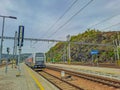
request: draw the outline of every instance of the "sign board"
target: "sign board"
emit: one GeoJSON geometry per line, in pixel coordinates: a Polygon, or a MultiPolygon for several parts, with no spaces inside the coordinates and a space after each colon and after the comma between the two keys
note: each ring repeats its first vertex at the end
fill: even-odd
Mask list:
{"type": "Polygon", "coordinates": [[[100,52],[97,50],[91,50],[90,54],[91,52],[91,56],[92,55],[98,54],[100,52]]]}
{"type": "Polygon", "coordinates": [[[23,46],[24,33],[24,26],[19,26],[18,37],[18,46],[23,46]]]}

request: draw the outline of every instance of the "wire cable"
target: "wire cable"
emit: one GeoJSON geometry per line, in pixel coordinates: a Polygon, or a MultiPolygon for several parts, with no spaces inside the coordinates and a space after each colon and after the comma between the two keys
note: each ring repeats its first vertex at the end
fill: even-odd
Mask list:
{"type": "Polygon", "coordinates": [[[50,37],[57,33],[57,32],[67,24],[77,15],[83,10],[91,3],[92,3],[93,0],[90,0],[89,2],[78,11],[72,16],[70,17],[72,18],[70,18],[61,26],[54,32],[50,35],[48,36],[50,37]]]}
{"type": "Polygon", "coordinates": [[[108,29],[112,27],[116,26],[120,24],[120,22],[118,23],[105,28],[103,28],[103,30],[108,29]]]}
{"type": "Polygon", "coordinates": [[[118,15],[114,15],[103,20],[89,27],[90,28],[94,27],[92,26],[97,26],[98,25],[111,19],[115,17],[120,15],[120,14],[116,14],[118,15]]]}
{"type": "Polygon", "coordinates": [[[53,27],[62,19],[65,15],[73,6],[78,0],[75,0],[67,9],[56,21],[46,32],[43,36],[47,35],[45,34],[49,32],[48,31],[52,30],[53,27]]]}

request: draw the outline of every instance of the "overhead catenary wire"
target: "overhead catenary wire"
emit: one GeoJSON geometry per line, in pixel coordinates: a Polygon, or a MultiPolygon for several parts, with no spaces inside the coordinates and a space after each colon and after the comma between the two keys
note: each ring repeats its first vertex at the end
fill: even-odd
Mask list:
{"type": "Polygon", "coordinates": [[[119,14],[111,16],[105,19],[104,19],[97,23],[89,27],[90,28],[91,28],[98,25],[107,21],[115,17],[120,15],[120,12],[119,14]]]}
{"type": "Polygon", "coordinates": [[[57,32],[67,24],[77,15],[86,8],[89,4],[93,2],[95,0],[91,0],[79,10],[73,15],[62,25],[54,32],[50,35],[48,36],[50,37],[57,33],[57,32]]]}
{"type": "Polygon", "coordinates": [[[56,21],[45,33],[43,36],[45,36],[48,32],[48,31],[52,30],[53,27],[64,17],[67,12],[69,12],[69,11],[75,4],[75,2],[76,4],[78,0],[75,0],[67,9],[56,21]]]}
{"type": "Polygon", "coordinates": [[[120,21],[119,23],[112,25],[102,29],[103,30],[108,29],[115,26],[120,25],[120,21]]]}
{"type": "MultiPolygon", "coordinates": [[[[72,3],[65,11],[56,21],[44,34],[40,37],[45,37],[43,36],[48,35],[46,34],[52,30],[52,27],[53,29],[55,25],[64,17],[66,13],[68,13],[71,9],[77,2],[79,0],[76,0],[72,2],[72,3]]],[[[49,44],[48,48],[50,46],[49,44]]],[[[53,42],[52,44],[54,44],[53,42]]]]}

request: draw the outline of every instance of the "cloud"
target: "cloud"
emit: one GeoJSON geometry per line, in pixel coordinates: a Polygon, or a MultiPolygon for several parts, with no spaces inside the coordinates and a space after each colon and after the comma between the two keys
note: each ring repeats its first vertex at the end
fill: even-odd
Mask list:
{"type": "Polygon", "coordinates": [[[8,14],[9,10],[8,9],[13,7],[10,1],[11,0],[1,0],[0,3],[0,14],[4,13],[2,14],[8,14]]]}
{"type": "MultiPolygon", "coordinates": [[[[90,0],[82,0],[84,1],[78,0],[78,1],[66,15],[50,30],[49,29],[56,21],[66,10],[71,4],[74,1],[72,0],[28,0],[0,0],[0,14],[5,15],[10,15],[15,16],[19,19],[16,20],[6,19],[5,26],[5,31],[4,35],[9,36],[14,36],[14,32],[17,31],[18,31],[18,26],[22,24],[23,25],[25,26],[25,37],[38,38],[46,38],[58,29],[61,25],[65,24],[66,21],[88,2],[90,0]]],[[[74,17],[71,21],[58,31],[50,37],[48,38],[66,40],[66,36],[69,34],[72,35],[77,34],[82,32],[92,25],[97,23],[100,21],[113,15],[115,15],[119,14],[120,7],[119,2],[120,4],[120,0],[94,0],[91,4],[80,13],[74,17]]],[[[23,51],[30,52],[28,51],[32,52],[32,50],[36,51],[39,49],[38,48],[44,51],[47,46],[48,43],[41,44],[41,43],[36,44],[35,47],[38,49],[33,49],[27,48],[30,45],[30,43],[25,41],[24,44],[24,50],[26,47],[27,49],[23,51]],[[43,45],[42,47],[40,46],[43,45]]],[[[100,29],[117,23],[120,21],[120,17],[116,17],[106,22],[104,22],[99,25],[98,25],[94,27],[100,29]]],[[[5,46],[4,49],[9,45],[12,49],[14,44],[7,41],[4,41],[5,42],[5,46]]],[[[2,24],[2,19],[0,19],[0,27],[2,24]]]]}
{"type": "Polygon", "coordinates": [[[120,8],[120,4],[119,6],[120,2],[120,0],[114,0],[116,1],[112,0],[108,0],[110,1],[106,4],[105,8],[106,6],[106,8],[112,10],[110,9],[115,10],[120,8]]]}

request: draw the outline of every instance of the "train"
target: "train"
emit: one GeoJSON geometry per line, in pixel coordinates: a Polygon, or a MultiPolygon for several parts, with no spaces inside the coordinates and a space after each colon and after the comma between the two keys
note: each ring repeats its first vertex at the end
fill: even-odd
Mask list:
{"type": "Polygon", "coordinates": [[[45,68],[46,68],[45,62],[46,64],[46,58],[45,53],[34,53],[28,57],[25,61],[25,64],[35,70],[41,70],[45,68]]]}

